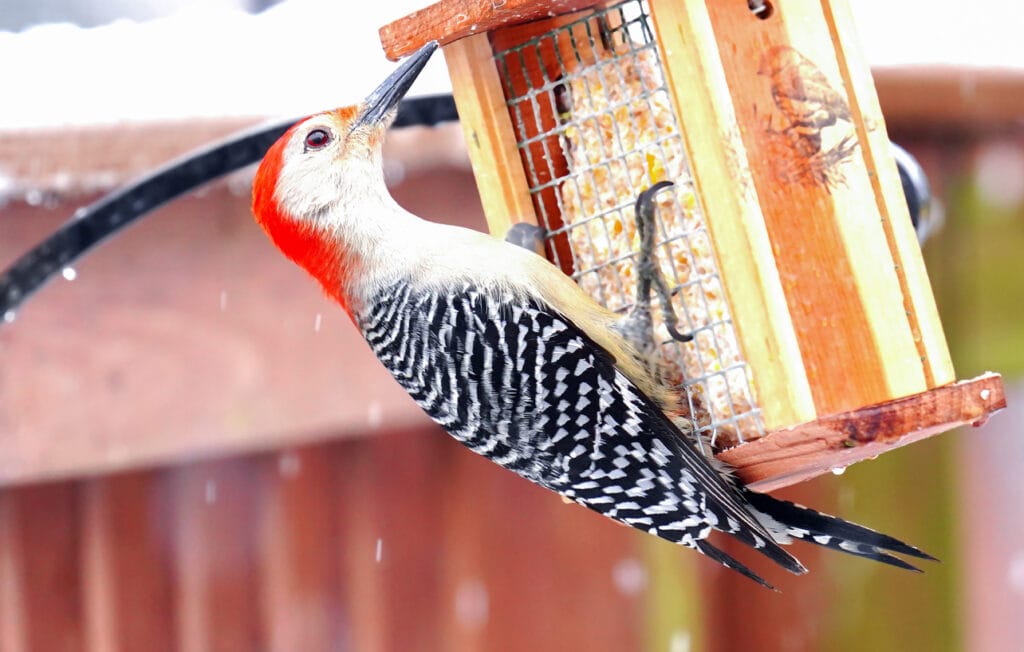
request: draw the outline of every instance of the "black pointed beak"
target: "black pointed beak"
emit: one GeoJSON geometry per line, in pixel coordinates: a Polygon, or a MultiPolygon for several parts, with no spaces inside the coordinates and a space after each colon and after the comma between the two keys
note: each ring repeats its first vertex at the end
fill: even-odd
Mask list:
{"type": "Polygon", "coordinates": [[[432,41],[423,46],[409,57],[371,93],[363,103],[363,109],[352,125],[352,130],[357,129],[365,125],[375,125],[381,123],[391,116],[393,111],[412,85],[438,46],[437,41],[432,41]]]}

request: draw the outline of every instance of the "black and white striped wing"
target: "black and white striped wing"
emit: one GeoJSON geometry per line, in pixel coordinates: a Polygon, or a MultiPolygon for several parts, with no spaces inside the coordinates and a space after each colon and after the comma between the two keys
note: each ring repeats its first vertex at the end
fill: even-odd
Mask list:
{"type": "Polygon", "coordinates": [[[735,562],[704,541],[712,528],[731,533],[797,573],[804,569],[775,543],[747,510],[741,497],[678,432],[663,412],[616,368],[614,358],[562,315],[540,302],[520,299],[510,292],[490,292],[468,285],[443,293],[400,284],[381,294],[358,324],[376,355],[427,414],[470,449],[523,476],[607,516],[672,541],[695,547],[732,567],[735,562]]]}

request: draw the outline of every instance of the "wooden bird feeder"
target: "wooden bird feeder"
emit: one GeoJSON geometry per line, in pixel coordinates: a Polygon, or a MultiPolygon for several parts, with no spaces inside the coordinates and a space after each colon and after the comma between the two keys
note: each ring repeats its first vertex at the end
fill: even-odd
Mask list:
{"type": "Polygon", "coordinates": [[[442,45],[489,229],[501,238],[520,221],[544,228],[544,253],[610,309],[625,310],[634,302],[636,238],[633,204],[638,193],[660,180],[672,180],[674,188],[659,195],[657,253],[680,319],[696,336],[691,343],[663,345],[687,394],[694,422],[749,485],[763,491],[793,483],[963,424],[977,424],[1006,404],[997,373],[958,383],[903,194],[870,72],[858,45],[846,0],[630,0],[600,3],[589,0],[443,0],[380,29],[386,55],[395,60],[436,38],[442,45]]]}

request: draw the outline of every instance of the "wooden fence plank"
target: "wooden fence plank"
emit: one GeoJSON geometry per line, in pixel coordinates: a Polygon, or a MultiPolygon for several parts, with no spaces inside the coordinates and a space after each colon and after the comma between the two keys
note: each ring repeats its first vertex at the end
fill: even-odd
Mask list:
{"type": "Polygon", "coordinates": [[[171,650],[177,648],[172,582],[173,523],[169,491],[164,480],[166,472],[141,471],[85,481],[77,489],[83,503],[83,548],[85,584],[86,622],[92,650],[171,650]]]}
{"type": "MultiPolygon", "coordinates": [[[[732,539],[722,537],[723,549],[750,567],[781,591],[781,595],[762,589],[733,571],[710,564],[700,564],[702,610],[705,616],[706,642],[708,652],[730,652],[734,650],[786,650],[794,652],[830,649],[831,642],[823,634],[822,621],[837,602],[830,597],[830,579],[822,565],[828,556],[846,557],[840,562],[857,564],[856,560],[809,544],[797,543],[789,550],[809,569],[809,573],[799,576],[793,575],[775,565],[762,555],[732,539]]],[[[834,490],[825,489],[818,479],[778,492],[779,497],[810,505],[829,513],[834,513],[834,490]]]]}
{"type": "Polygon", "coordinates": [[[86,649],[83,621],[80,546],[80,512],[74,483],[28,486],[16,491],[18,528],[22,553],[20,560],[25,631],[28,649],[61,652],[86,649]]]}
{"type": "Polygon", "coordinates": [[[82,544],[81,548],[83,587],[83,618],[88,650],[121,650],[117,637],[118,617],[116,605],[118,586],[114,567],[118,544],[111,520],[110,509],[110,494],[106,491],[107,483],[103,480],[96,479],[83,482],[77,487],[82,508],[82,544]]]}
{"type": "Polygon", "coordinates": [[[370,460],[374,481],[374,556],[362,562],[375,567],[375,576],[380,586],[385,648],[389,650],[442,650],[437,637],[441,628],[437,607],[441,606],[439,583],[446,557],[442,544],[443,535],[439,501],[441,487],[446,483],[447,449],[443,444],[448,436],[435,426],[408,432],[383,434],[375,437],[371,445],[370,460]],[[435,605],[430,609],[424,609],[424,605],[435,605]]]}
{"type": "Polygon", "coordinates": [[[293,650],[337,650],[342,648],[342,634],[340,570],[337,550],[340,543],[340,526],[334,505],[338,495],[338,479],[336,473],[337,448],[325,446],[309,446],[260,457],[260,479],[266,485],[262,492],[265,498],[259,510],[258,571],[261,581],[261,614],[267,649],[285,652],[293,650]]]}
{"type": "Polygon", "coordinates": [[[339,491],[335,508],[343,525],[342,540],[337,552],[340,559],[344,603],[347,616],[346,649],[371,652],[386,650],[384,598],[379,577],[380,570],[376,562],[376,543],[379,533],[376,523],[377,502],[376,495],[377,481],[372,464],[372,451],[365,441],[344,448],[338,462],[339,491]]]}
{"type": "Polygon", "coordinates": [[[8,490],[0,492],[0,649],[10,652],[24,652],[28,650],[25,611],[23,565],[24,553],[20,539],[20,524],[18,518],[18,492],[8,490]]]}
{"type": "Polygon", "coordinates": [[[182,650],[225,651],[259,649],[264,645],[260,619],[258,581],[255,571],[257,537],[255,511],[257,505],[258,475],[250,460],[243,459],[191,465],[173,473],[174,502],[176,591],[175,598],[182,650]]]}

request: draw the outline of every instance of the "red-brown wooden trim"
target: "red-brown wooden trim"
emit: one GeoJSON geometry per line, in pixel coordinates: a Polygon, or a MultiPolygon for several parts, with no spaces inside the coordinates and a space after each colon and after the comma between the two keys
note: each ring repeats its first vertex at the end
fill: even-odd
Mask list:
{"type": "Polygon", "coordinates": [[[863,408],[822,417],[812,422],[775,431],[762,438],[722,452],[718,457],[736,468],[738,476],[750,487],[759,491],[771,491],[865,459],[873,458],[886,451],[968,424],[981,425],[992,413],[1007,407],[1001,375],[994,373],[987,373],[979,377],[863,408]]]}
{"type": "Polygon", "coordinates": [[[581,10],[601,4],[601,0],[506,0],[499,2],[488,0],[442,0],[386,25],[379,29],[381,43],[388,58],[394,61],[413,52],[429,41],[436,40],[443,45],[476,33],[483,33],[499,27],[516,25],[539,19],[581,10]]]}

